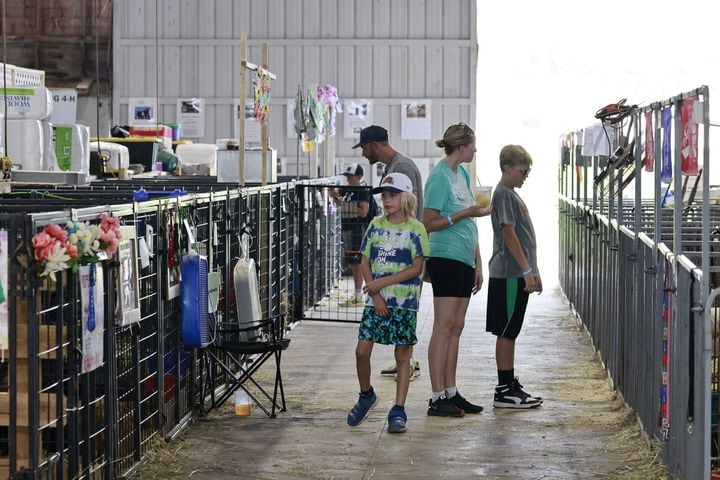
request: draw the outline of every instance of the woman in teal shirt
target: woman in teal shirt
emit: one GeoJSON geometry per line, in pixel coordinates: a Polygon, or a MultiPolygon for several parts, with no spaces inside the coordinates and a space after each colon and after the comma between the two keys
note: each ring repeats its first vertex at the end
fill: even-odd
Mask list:
{"type": "Polygon", "coordinates": [[[456,374],[459,344],[471,295],[479,291],[483,283],[482,262],[478,244],[478,232],[473,218],[490,215],[491,206],[476,206],[468,172],[461,164],[472,162],[476,150],[474,131],[467,125],[460,123],[447,128],[441,140],[436,141],[437,146],[444,149],[446,157],[432,169],[425,185],[424,207],[422,220],[429,235],[430,253],[426,267],[433,286],[434,323],[428,351],[429,367],[432,391],[427,413],[434,416],[458,417],[468,413],[479,413],[483,410],[481,406],[473,404],[459,394],[456,383],[456,374]]]}

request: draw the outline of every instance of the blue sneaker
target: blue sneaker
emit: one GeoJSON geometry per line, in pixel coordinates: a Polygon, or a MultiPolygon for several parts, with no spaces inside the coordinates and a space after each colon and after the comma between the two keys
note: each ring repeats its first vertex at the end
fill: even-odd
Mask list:
{"type": "Polygon", "coordinates": [[[388,415],[388,433],[402,433],[406,432],[407,416],[404,408],[396,405],[393,406],[388,415]]]}
{"type": "Polygon", "coordinates": [[[347,421],[348,425],[353,427],[357,426],[366,419],[370,411],[378,402],[378,398],[373,389],[370,394],[360,394],[357,402],[347,416],[347,421]]]}

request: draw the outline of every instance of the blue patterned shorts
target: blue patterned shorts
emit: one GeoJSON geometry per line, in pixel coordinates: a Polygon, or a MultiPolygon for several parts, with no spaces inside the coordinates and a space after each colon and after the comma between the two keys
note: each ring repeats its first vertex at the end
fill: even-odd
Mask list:
{"type": "Polygon", "coordinates": [[[362,320],[359,329],[358,339],[385,345],[413,345],[417,344],[416,330],[417,318],[417,311],[395,308],[389,309],[390,313],[390,317],[380,317],[372,306],[365,306],[363,311],[362,320]]]}

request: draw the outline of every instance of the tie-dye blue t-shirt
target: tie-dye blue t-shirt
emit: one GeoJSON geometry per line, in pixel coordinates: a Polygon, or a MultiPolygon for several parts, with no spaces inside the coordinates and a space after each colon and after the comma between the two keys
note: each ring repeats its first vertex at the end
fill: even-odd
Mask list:
{"type": "MultiPolygon", "coordinates": [[[[374,279],[385,277],[401,271],[411,266],[414,258],[418,256],[428,257],[429,253],[429,245],[427,233],[422,223],[416,219],[410,219],[400,224],[394,224],[388,221],[385,216],[379,216],[372,221],[365,233],[361,247],[362,254],[370,259],[371,268],[374,279]]],[[[417,311],[419,306],[419,299],[421,291],[422,281],[419,276],[400,283],[390,285],[382,289],[380,293],[385,300],[388,308],[399,308],[417,311]]],[[[372,298],[367,296],[366,305],[374,306],[372,298]]]]}

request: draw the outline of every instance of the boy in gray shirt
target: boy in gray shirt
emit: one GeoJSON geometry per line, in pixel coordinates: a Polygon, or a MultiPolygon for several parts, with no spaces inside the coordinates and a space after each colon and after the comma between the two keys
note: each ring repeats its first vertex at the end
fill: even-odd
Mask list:
{"type": "Polygon", "coordinates": [[[533,225],[526,205],[514,189],[521,188],[531,169],[532,159],[525,149],[518,145],[506,145],[500,152],[501,179],[493,194],[491,219],[494,237],[492,257],[489,262],[489,280],[486,331],[496,334],[496,361],[498,373],[498,384],[495,389],[494,408],[533,408],[542,405],[542,399],[526,393],[514,373],[515,341],[521,330],[529,295],[533,292],[542,293],[542,283],[537,264],[536,241],[533,225]]]}

